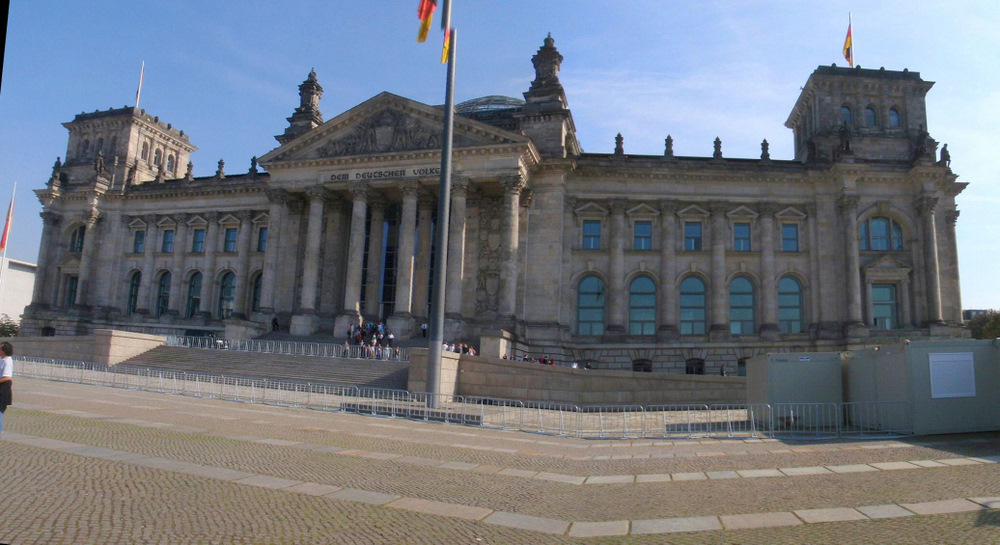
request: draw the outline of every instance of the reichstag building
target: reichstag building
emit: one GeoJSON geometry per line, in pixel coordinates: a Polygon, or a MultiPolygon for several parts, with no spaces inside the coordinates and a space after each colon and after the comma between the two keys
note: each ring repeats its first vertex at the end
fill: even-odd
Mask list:
{"type": "Polygon", "coordinates": [[[450,222],[446,227],[435,222],[444,109],[385,92],[325,121],[319,110],[322,87],[314,72],[299,86],[300,101],[276,147],[233,174],[221,160],[213,177],[193,177],[190,156],[196,149],[185,132],[140,109],[130,107],[80,114],[64,125],[70,133],[64,162],[57,160],[50,180],[35,192],[43,205],[44,225],[33,297],[22,321],[24,335],[74,335],[105,327],[160,334],[208,334],[247,339],[277,328],[295,335],[331,334],[341,343],[350,324],[383,319],[400,339],[419,336],[429,313],[433,255],[447,250],[444,337],[478,346],[482,338],[498,339],[503,352],[589,362],[599,368],[716,373],[724,363],[735,373],[744,359],[765,352],[843,350],[900,339],[962,336],[956,241],[956,196],[965,186],[950,169],[948,154],[928,133],[925,97],[933,84],[915,72],[820,66],[809,76],[785,123],[794,133],[794,160],[772,160],[765,140],[758,158],[726,158],[717,139],[712,157],[676,156],[668,136],[661,155],[627,154],[620,135],[612,153],[585,153],[576,138],[573,115],[558,75],[563,59],[549,36],[531,59],[536,74],[521,99],[489,95],[456,106],[450,222]],[[448,248],[433,247],[433,232],[448,228],[448,248]]]}

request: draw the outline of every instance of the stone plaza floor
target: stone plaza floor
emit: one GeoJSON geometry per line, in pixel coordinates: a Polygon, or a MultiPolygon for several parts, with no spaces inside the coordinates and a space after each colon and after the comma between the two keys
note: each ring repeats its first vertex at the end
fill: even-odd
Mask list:
{"type": "Polygon", "coordinates": [[[0,453],[5,470],[0,485],[0,543],[356,543],[360,544],[709,543],[783,544],[788,543],[983,544],[1000,542],[1000,434],[972,434],[871,441],[683,440],[588,440],[279,407],[22,378],[15,379],[15,404],[4,413],[0,453]]]}

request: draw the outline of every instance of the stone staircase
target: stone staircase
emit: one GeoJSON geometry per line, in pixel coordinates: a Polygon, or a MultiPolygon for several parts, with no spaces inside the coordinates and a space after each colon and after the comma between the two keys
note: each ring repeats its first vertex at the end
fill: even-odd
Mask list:
{"type": "Polygon", "coordinates": [[[288,355],[227,350],[217,350],[177,347],[160,346],[116,365],[112,368],[122,373],[145,369],[154,369],[247,378],[330,385],[344,385],[383,389],[407,389],[409,366],[408,362],[288,355]]]}

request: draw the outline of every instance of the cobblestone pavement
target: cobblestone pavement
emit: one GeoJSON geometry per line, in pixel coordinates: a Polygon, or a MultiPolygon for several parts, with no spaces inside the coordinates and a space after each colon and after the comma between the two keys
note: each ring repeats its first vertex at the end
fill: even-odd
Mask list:
{"type": "Polygon", "coordinates": [[[0,543],[886,543],[1000,543],[1000,434],[971,434],[900,440],[796,442],[756,440],[595,441],[241,403],[18,378],[15,403],[6,413],[0,449],[8,474],[0,483],[4,513],[0,543]]]}

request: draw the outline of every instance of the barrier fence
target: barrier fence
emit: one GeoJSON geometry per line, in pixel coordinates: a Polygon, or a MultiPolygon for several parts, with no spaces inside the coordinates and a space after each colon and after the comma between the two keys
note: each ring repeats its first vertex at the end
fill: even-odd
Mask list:
{"type": "Polygon", "coordinates": [[[886,438],[912,434],[909,405],[906,401],[878,402],[768,404],[585,405],[450,395],[348,386],[325,385],[152,369],[122,369],[83,362],[17,356],[16,376],[170,394],[327,411],[361,414],[376,417],[397,418],[590,439],[618,439],[777,438],[801,440],[839,438],[886,438]]]}
{"type": "Polygon", "coordinates": [[[165,345],[170,346],[205,349],[240,351],[275,354],[364,359],[374,359],[392,361],[409,361],[408,349],[401,347],[373,346],[364,345],[272,340],[240,339],[226,339],[203,336],[167,336],[165,345]]]}

